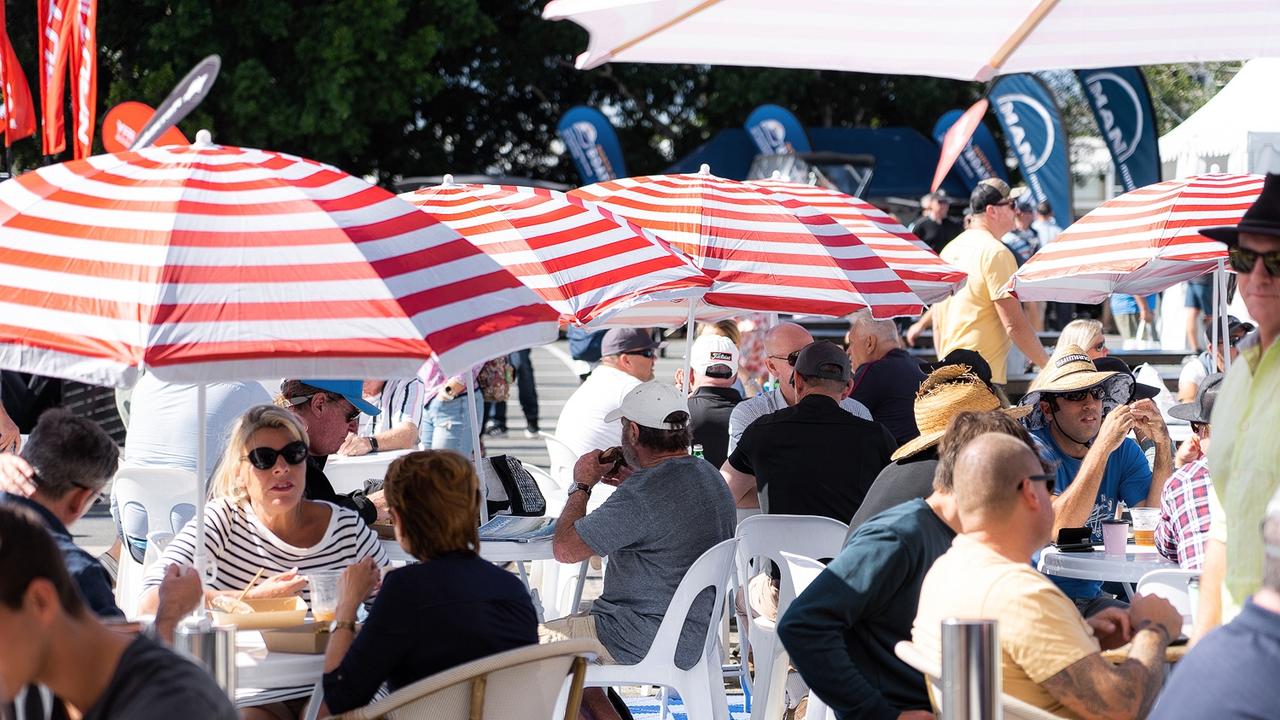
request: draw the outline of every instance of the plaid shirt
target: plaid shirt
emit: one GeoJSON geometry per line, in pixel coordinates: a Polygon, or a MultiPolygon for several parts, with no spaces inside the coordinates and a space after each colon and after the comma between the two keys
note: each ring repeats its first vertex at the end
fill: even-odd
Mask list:
{"type": "Polygon", "coordinates": [[[1155,543],[1160,554],[1169,559],[1177,561],[1182,569],[1201,570],[1204,544],[1208,534],[1210,521],[1209,508],[1209,497],[1212,487],[1207,458],[1202,457],[1179,468],[1167,482],[1161,496],[1161,507],[1162,517],[1155,530],[1155,543]]]}

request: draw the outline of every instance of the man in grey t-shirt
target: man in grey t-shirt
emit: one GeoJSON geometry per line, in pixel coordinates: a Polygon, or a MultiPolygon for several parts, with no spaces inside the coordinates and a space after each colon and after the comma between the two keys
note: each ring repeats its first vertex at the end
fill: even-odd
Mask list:
{"type": "MultiPolygon", "coordinates": [[[[574,484],[557,524],[553,545],[557,561],[575,564],[595,554],[609,559],[603,591],[586,616],[572,616],[547,623],[541,628],[543,641],[585,636],[599,641],[607,651],[605,662],[636,664],[648,652],[674,592],[690,566],[708,548],[733,536],[735,521],[734,501],[714,466],[687,453],[690,439],[688,406],[683,392],[651,380],[629,391],[619,409],[606,416],[605,420],[622,424],[622,455],[627,463],[615,471],[613,462],[601,462],[601,449],[593,450],[579,459],[574,467],[574,484]],[[602,480],[618,489],[590,515],[584,514],[592,487],[602,480]]],[[[696,663],[709,624],[714,591],[708,588],[695,600],[677,646],[676,665],[686,668],[696,663]]],[[[594,717],[610,717],[611,708],[600,690],[583,700],[594,717]]]]}

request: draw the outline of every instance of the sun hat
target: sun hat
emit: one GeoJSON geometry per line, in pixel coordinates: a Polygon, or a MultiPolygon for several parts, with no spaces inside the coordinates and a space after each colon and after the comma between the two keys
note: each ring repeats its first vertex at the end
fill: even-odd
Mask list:
{"type": "Polygon", "coordinates": [[[301,382],[312,387],[340,395],[364,414],[374,416],[381,414],[379,408],[363,399],[363,384],[362,380],[304,379],[301,382]]]}
{"type": "Polygon", "coordinates": [[[601,357],[607,357],[627,353],[658,349],[662,343],[655,340],[648,329],[625,327],[609,329],[604,336],[601,343],[601,357]]]}
{"type": "Polygon", "coordinates": [[[1263,189],[1254,203],[1244,214],[1239,224],[1232,226],[1220,226],[1201,230],[1200,234],[1231,246],[1237,245],[1240,232],[1274,236],[1280,236],[1280,174],[1268,173],[1265,178],[1263,189]]]}
{"type": "Polygon", "coordinates": [[[1173,405],[1167,413],[1172,417],[1189,422],[1204,423],[1209,423],[1218,393],[1225,377],[1223,373],[1213,373],[1204,378],[1198,388],[1196,396],[1192,401],[1173,405]]]}
{"type": "MultiPolygon", "coordinates": [[[[1095,367],[1098,371],[1107,372],[1112,371],[1133,376],[1133,371],[1124,361],[1117,357],[1111,356],[1104,356],[1093,360],[1095,367]]],[[[1132,395],[1129,402],[1145,399],[1153,399],[1160,395],[1162,389],[1137,381],[1135,375],[1132,395]]]]}
{"type": "MultiPolygon", "coordinates": [[[[934,371],[925,378],[917,392],[914,403],[914,413],[919,436],[905,443],[890,456],[895,461],[912,456],[937,444],[943,436],[951,420],[960,413],[967,411],[984,412],[1001,409],[1000,401],[984,382],[965,365],[947,365],[934,371]]],[[[1023,417],[1029,412],[1029,408],[1017,407],[1002,409],[1005,413],[1016,419],[1023,417]]]]}
{"type": "Polygon", "coordinates": [[[850,360],[843,349],[829,341],[819,340],[810,343],[800,350],[794,367],[795,372],[807,378],[823,378],[847,383],[851,376],[850,360]]]}
{"type": "Polygon", "coordinates": [[[727,337],[716,335],[702,335],[697,338],[693,345],[691,357],[691,367],[700,375],[706,375],[708,369],[714,366],[724,366],[729,369],[731,375],[736,374],[739,362],[739,350],[732,340],[727,337]]]}
{"type": "Polygon", "coordinates": [[[1051,357],[1048,365],[1037,378],[1033,387],[1021,400],[1020,404],[1032,408],[1025,421],[1028,429],[1035,430],[1045,426],[1045,418],[1040,407],[1040,401],[1045,394],[1062,394],[1102,386],[1106,393],[1102,401],[1102,411],[1104,415],[1116,407],[1129,402],[1135,381],[1131,375],[1110,371],[1098,371],[1083,349],[1076,345],[1068,345],[1051,357]]]}
{"type": "Polygon", "coordinates": [[[619,408],[608,413],[604,418],[605,422],[615,422],[624,417],[636,424],[655,429],[666,430],[679,430],[687,427],[689,410],[685,394],[673,386],[654,381],[649,381],[638,385],[628,392],[619,408]],[[665,420],[673,412],[686,412],[686,421],[679,423],[670,423],[665,420]]]}

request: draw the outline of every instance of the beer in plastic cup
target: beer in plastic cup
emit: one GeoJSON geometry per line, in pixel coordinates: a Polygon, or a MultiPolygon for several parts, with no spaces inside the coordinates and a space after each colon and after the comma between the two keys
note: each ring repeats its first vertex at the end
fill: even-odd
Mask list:
{"type": "Polygon", "coordinates": [[[1133,522],[1135,543],[1140,546],[1154,546],[1154,530],[1161,517],[1161,511],[1157,508],[1130,508],[1129,512],[1133,522]]]}
{"type": "Polygon", "coordinates": [[[336,610],[338,599],[341,571],[321,571],[305,575],[310,586],[310,601],[313,618],[318,623],[330,623],[336,619],[336,610]]]}

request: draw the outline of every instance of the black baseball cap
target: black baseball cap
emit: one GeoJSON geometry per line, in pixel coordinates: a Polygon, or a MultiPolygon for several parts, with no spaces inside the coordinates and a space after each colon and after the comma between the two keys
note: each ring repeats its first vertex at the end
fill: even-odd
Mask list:
{"type": "Polygon", "coordinates": [[[660,345],[653,337],[648,329],[638,328],[622,327],[610,329],[604,336],[601,345],[601,353],[602,357],[617,355],[632,352],[639,352],[658,349],[660,345]]]}
{"type": "Polygon", "coordinates": [[[800,350],[794,367],[795,372],[806,378],[823,378],[847,383],[851,376],[850,362],[847,354],[842,348],[828,341],[821,340],[812,342],[800,350]]]}
{"type": "Polygon", "coordinates": [[[991,389],[992,385],[992,375],[990,366],[987,362],[978,352],[968,349],[956,349],[946,355],[942,360],[928,365],[930,373],[942,367],[960,365],[966,366],[991,389]]]}
{"type": "Polygon", "coordinates": [[[997,178],[990,178],[980,181],[970,195],[970,207],[974,214],[982,214],[989,205],[1001,205],[1010,203],[1010,189],[1007,183],[997,178]]]}

